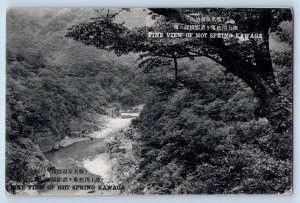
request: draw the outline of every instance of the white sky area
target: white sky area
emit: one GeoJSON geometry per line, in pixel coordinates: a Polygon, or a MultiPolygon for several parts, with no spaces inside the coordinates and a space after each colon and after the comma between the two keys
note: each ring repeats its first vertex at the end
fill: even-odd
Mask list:
{"type": "Polygon", "coordinates": [[[150,11],[148,9],[142,8],[133,8],[135,9],[130,9],[130,11],[123,11],[118,15],[117,20],[119,22],[125,22],[125,25],[130,28],[146,26],[150,26],[154,25],[155,20],[151,19],[151,15],[149,15],[150,11]]]}

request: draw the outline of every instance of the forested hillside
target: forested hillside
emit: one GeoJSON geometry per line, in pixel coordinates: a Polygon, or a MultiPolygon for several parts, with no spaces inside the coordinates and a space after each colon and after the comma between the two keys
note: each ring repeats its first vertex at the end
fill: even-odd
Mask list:
{"type": "MultiPolygon", "coordinates": [[[[91,9],[64,9],[60,10],[50,9],[27,9],[8,10],[7,19],[7,95],[6,136],[8,142],[19,143],[19,139],[28,138],[40,147],[43,152],[52,150],[54,143],[76,131],[91,131],[97,126],[95,118],[100,114],[105,115],[105,109],[114,105],[125,109],[144,102],[144,88],[142,75],[138,71],[134,62],[134,55],[115,60],[114,55],[94,48],[84,46],[64,37],[70,24],[88,19],[96,13],[91,9]]],[[[11,163],[10,168],[18,173],[22,167],[12,161],[16,158],[21,160],[25,158],[17,153],[19,145],[13,144],[7,150],[7,158],[11,163]]]]}
{"type": "MultiPolygon", "coordinates": [[[[107,147],[108,158],[113,164],[112,170],[115,176],[125,187],[124,194],[173,194],[292,193],[292,116],[293,44],[292,14],[290,9],[168,9],[151,8],[143,9],[17,9],[7,12],[7,101],[6,128],[7,146],[6,150],[7,168],[7,181],[24,182],[43,181],[48,177],[51,166],[43,154],[54,149],[55,143],[75,131],[90,132],[99,124],[98,116],[107,114],[107,108],[116,107],[126,110],[139,104],[142,112],[133,118],[129,118],[126,129],[120,133],[109,131],[103,133],[110,137],[105,145],[99,137],[102,148],[98,147],[96,142],[87,150],[88,165],[96,172],[100,171],[94,163],[100,162],[99,167],[103,166],[103,147],[107,147]],[[226,16],[245,33],[259,32],[263,37],[259,39],[220,38],[216,39],[180,39],[166,38],[150,39],[147,34],[150,31],[171,32],[175,23],[187,23],[186,12],[208,17],[226,16]],[[94,148],[96,158],[88,156],[94,148]]],[[[79,164],[75,157],[71,166],[79,164]]]]}
{"type": "MultiPolygon", "coordinates": [[[[267,119],[257,115],[259,107],[258,102],[251,89],[240,80],[229,74],[225,76],[218,65],[208,60],[202,59],[200,68],[189,70],[189,74],[182,72],[181,74],[187,76],[193,74],[193,82],[197,85],[197,89],[189,89],[184,87],[167,92],[158,89],[158,93],[152,100],[148,102],[139,120],[135,121],[135,136],[131,137],[136,147],[133,151],[139,162],[132,166],[138,168],[130,175],[120,175],[129,186],[127,192],[142,194],[184,194],[247,193],[285,193],[291,185],[292,161],[285,158],[290,156],[292,146],[287,145],[288,141],[280,134],[274,133],[267,119]]],[[[276,64],[276,69],[284,79],[291,77],[291,67],[276,64]]],[[[290,86],[286,86],[284,80],[282,84],[284,89],[290,93],[290,86]]],[[[132,157],[120,158],[123,161],[132,157]]],[[[286,98],[291,101],[291,94],[286,98]]]]}
{"type": "Polygon", "coordinates": [[[128,186],[126,192],[144,194],[192,194],[252,193],[278,193],[291,192],[292,174],[292,67],[292,34],[291,9],[194,9],[150,8],[148,13],[156,23],[130,30],[115,20],[116,13],[93,19],[89,22],[71,26],[66,37],[121,55],[132,53],[140,54],[140,64],[147,76],[147,83],[155,87],[154,95],[147,103],[140,117],[134,124],[133,133],[124,133],[132,141],[134,146],[129,156],[120,156],[119,168],[116,173],[128,186]],[[187,39],[160,37],[152,38],[146,33],[166,33],[174,31],[175,23],[186,25],[191,23],[189,14],[209,17],[222,16],[229,16],[243,32],[250,33],[257,32],[262,35],[262,39],[248,39],[244,40],[226,38],[222,39],[201,39],[195,38],[187,39]],[[130,165],[128,173],[122,172],[122,166],[124,162],[130,165]],[[123,46],[118,45],[121,40],[123,46]]]}

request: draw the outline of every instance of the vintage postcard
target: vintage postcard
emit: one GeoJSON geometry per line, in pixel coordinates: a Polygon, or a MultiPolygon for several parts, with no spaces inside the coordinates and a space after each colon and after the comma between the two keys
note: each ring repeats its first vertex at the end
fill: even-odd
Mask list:
{"type": "Polygon", "coordinates": [[[75,195],[214,194],[292,194],[292,156],[293,136],[292,132],[293,44],[293,11],[289,8],[72,8],[12,8],[7,10],[6,49],[6,190],[8,195],[75,195]]]}

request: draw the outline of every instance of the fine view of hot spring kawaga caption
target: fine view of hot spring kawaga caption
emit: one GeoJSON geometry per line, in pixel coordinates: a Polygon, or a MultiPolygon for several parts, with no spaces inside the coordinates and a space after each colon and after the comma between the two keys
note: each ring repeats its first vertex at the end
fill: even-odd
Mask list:
{"type": "Polygon", "coordinates": [[[6,14],[6,112],[5,187],[7,195],[123,195],[238,194],[292,194],[292,158],[293,135],[292,131],[293,73],[293,14],[291,8],[75,8],[10,8],[6,14]]]}

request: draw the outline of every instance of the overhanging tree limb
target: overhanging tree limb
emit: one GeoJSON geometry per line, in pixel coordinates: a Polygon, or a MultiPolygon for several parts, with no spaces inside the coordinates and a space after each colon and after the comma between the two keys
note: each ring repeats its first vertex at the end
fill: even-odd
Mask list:
{"type": "MultiPolygon", "coordinates": [[[[229,72],[240,78],[243,81],[252,89],[259,100],[262,108],[264,109],[261,116],[265,116],[272,125],[275,132],[288,135],[291,130],[291,115],[290,106],[283,99],[275,79],[268,43],[269,35],[269,31],[273,29],[279,24],[280,20],[284,20],[291,15],[290,9],[197,9],[191,9],[191,12],[199,12],[208,15],[214,15],[227,16],[234,19],[242,31],[249,33],[257,32],[263,34],[263,39],[255,39],[242,42],[235,41],[225,44],[223,39],[193,39],[189,40],[155,39],[149,39],[147,36],[148,27],[135,28],[130,30],[122,24],[114,21],[114,15],[95,19],[89,23],[72,26],[69,30],[67,36],[88,45],[96,46],[97,48],[115,52],[118,55],[126,54],[130,52],[141,54],[148,54],[149,57],[161,57],[171,59],[175,54],[176,58],[185,58],[206,57],[223,66],[229,72]],[[277,111],[276,115],[271,112],[277,111]]],[[[150,8],[151,11],[165,17],[158,19],[159,27],[152,26],[151,30],[157,29],[160,30],[170,30],[170,23],[177,22],[186,22],[185,14],[182,9],[170,9],[150,8]]],[[[153,66],[159,66],[159,61],[152,62],[153,66]]]]}

